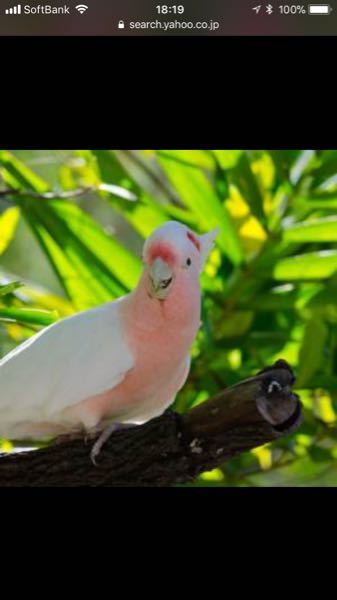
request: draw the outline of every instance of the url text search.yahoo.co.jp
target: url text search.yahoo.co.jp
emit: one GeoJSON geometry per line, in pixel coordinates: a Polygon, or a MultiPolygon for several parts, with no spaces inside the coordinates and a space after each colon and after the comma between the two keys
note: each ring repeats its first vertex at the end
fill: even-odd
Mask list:
{"type": "MultiPolygon", "coordinates": [[[[219,28],[219,22],[210,20],[211,21],[199,21],[195,22],[187,21],[180,21],[176,20],[168,21],[162,21],[157,20],[153,21],[133,21],[129,23],[129,29],[163,29],[165,32],[169,29],[201,29],[213,31],[219,28]]],[[[127,22],[126,25],[127,28],[127,22]]]]}

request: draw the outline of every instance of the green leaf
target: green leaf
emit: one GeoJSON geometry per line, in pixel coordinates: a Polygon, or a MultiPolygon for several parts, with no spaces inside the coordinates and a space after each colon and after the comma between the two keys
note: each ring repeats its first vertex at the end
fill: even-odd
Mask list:
{"type": "Polygon", "coordinates": [[[124,190],[124,195],[129,193],[129,199],[138,200],[131,202],[127,202],[119,200],[116,194],[110,195],[104,195],[104,197],[115,210],[131,223],[134,228],[141,236],[145,238],[157,227],[170,218],[164,207],[156,202],[140,188],[138,184],[134,182],[123,168],[112,151],[102,150],[96,150],[91,152],[96,157],[98,174],[102,181],[100,188],[107,186],[114,187],[116,183],[124,190]]]}
{"type": "Polygon", "coordinates": [[[302,305],[306,315],[313,315],[323,319],[327,324],[332,325],[337,324],[337,283],[334,276],[330,279],[317,285],[316,290],[313,288],[311,293],[302,305]]]}
{"type": "Polygon", "coordinates": [[[97,262],[101,261],[102,270],[107,271],[120,283],[127,289],[132,289],[137,283],[140,275],[141,267],[141,260],[137,257],[114,238],[105,233],[101,226],[96,223],[93,218],[83,211],[76,205],[56,200],[52,200],[49,207],[52,211],[63,223],[72,234],[76,242],[92,254],[93,263],[97,257],[97,262]]]}
{"type": "Polygon", "coordinates": [[[200,150],[158,150],[156,153],[158,157],[166,158],[177,161],[183,165],[197,167],[214,171],[216,163],[212,154],[210,151],[200,150]]]}
{"type": "Polygon", "coordinates": [[[4,296],[9,294],[16,290],[18,288],[23,286],[23,283],[22,283],[18,281],[15,281],[5,285],[0,285],[0,296],[4,296]]]}
{"type": "Polygon", "coordinates": [[[229,214],[220,201],[210,181],[200,169],[182,164],[170,158],[159,155],[159,161],[168,178],[179,194],[181,199],[188,208],[194,213],[198,220],[200,228],[206,232],[213,228],[220,227],[220,233],[217,239],[219,245],[223,251],[236,266],[243,261],[243,253],[237,232],[229,214]]]}
{"type": "Polygon", "coordinates": [[[251,326],[254,315],[252,311],[246,310],[248,311],[232,311],[229,319],[223,319],[214,332],[214,338],[217,339],[237,337],[244,335],[251,326]]]}
{"type": "Polygon", "coordinates": [[[295,162],[298,158],[302,151],[298,150],[270,150],[268,152],[272,159],[279,177],[279,179],[284,180],[288,182],[289,178],[290,171],[295,162]]]}
{"type": "Polygon", "coordinates": [[[161,176],[158,164],[142,153],[135,151],[94,151],[103,177],[103,183],[116,183],[134,192],[139,197],[143,197],[145,194],[156,199],[156,202],[161,205],[166,202],[176,201],[171,189],[166,180],[161,176]]]}
{"type": "Polygon", "coordinates": [[[221,168],[226,170],[226,169],[234,168],[243,152],[242,150],[212,150],[221,168]]]}
{"type": "Polygon", "coordinates": [[[335,465],[335,461],[331,460],[326,462],[314,462],[310,456],[294,459],[291,463],[287,462],[284,466],[279,465],[277,469],[268,471],[257,475],[249,476],[249,486],[274,487],[282,486],[301,487],[337,487],[337,474],[335,465]]]}
{"type": "Polygon", "coordinates": [[[308,221],[287,227],[283,233],[283,239],[288,242],[330,242],[337,241],[337,217],[328,217],[320,219],[308,221]]]}
{"type": "Polygon", "coordinates": [[[117,159],[114,153],[109,150],[91,150],[92,161],[95,161],[95,168],[97,175],[101,182],[98,188],[115,196],[132,201],[137,199],[141,192],[140,187],[133,181],[117,159]]]}
{"type": "Polygon", "coordinates": [[[0,255],[6,250],[12,239],[15,233],[20,215],[20,210],[16,207],[12,207],[5,210],[0,216],[0,255]]]}
{"type": "Polygon", "coordinates": [[[312,166],[316,161],[315,151],[311,150],[303,150],[305,151],[300,151],[300,153],[294,162],[290,170],[289,177],[290,181],[293,186],[299,186],[302,178],[311,171],[312,166]]]}
{"type": "Polygon", "coordinates": [[[41,309],[51,311],[56,310],[60,317],[65,317],[74,314],[75,311],[72,303],[64,297],[59,296],[39,286],[37,288],[32,284],[25,284],[24,289],[20,291],[19,298],[24,305],[35,307],[41,309]]]}
{"type": "Polygon", "coordinates": [[[239,189],[241,194],[255,216],[264,223],[265,219],[263,204],[263,198],[256,179],[251,169],[250,162],[246,154],[247,153],[242,153],[236,165],[229,173],[229,180],[239,189]]]}
{"type": "Polygon", "coordinates": [[[307,211],[314,210],[331,211],[335,211],[337,208],[337,196],[335,191],[332,195],[327,193],[323,195],[314,194],[309,197],[305,196],[297,196],[294,200],[296,207],[302,208],[307,211]]]}
{"type": "Polygon", "coordinates": [[[118,289],[109,292],[100,280],[96,281],[89,263],[86,265],[81,254],[79,254],[72,244],[68,244],[65,251],[63,252],[61,238],[65,239],[67,235],[62,235],[62,230],[58,236],[58,240],[54,240],[53,235],[54,225],[51,235],[44,225],[34,213],[33,210],[27,210],[24,216],[27,222],[54,270],[68,297],[71,299],[78,310],[84,310],[97,304],[109,301],[114,297],[114,293],[118,294],[118,289]]]}
{"type": "Polygon", "coordinates": [[[119,296],[137,283],[141,267],[141,261],[115,240],[107,235],[92,218],[75,205],[57,200],[41,202],[27,198],[20,199],[22,212],[48,257],[55,271],[69,296],[79,308],[85,308],[99,303],[108,301],[119,296]]]}
{"type": "Polygon", "coordinates": [[[283,280],[287,281],[300,280],[309,280],[324,279],[330,277],[337,269],[337,251],[333,250],[326,250],[324,251],[308,253],[285,258],[278,261],[274,267],[273,271],[273,275],[276,280],[283,280]]]}
{"type": "MultiPolygon", "coordinates": [[[[80,309],[108,301],[120,295],[135,285],[141,271],[141,261],[114,239],[106,234],[96,222],[76,205],[62,200],[41,200],[22,195],[12,197],[21,208],[22,213],[42,247],[68,295],[80,309]]],[[[14,157],[1,151],[0,159],[5,176],[10,174],[14,186],[25,186],[38,192],[45,191],[44,183],[14,157]]]]}
{"type": "Polygon", "coordinates": [[[48,191],[49,187],[47,183],[37,175],[23,163],[12,154],[5,150],[0,150],[0,167],[4,167],[0,170],[4,180],[7,184],[16,189],[33,190],[39,193],[43,193],[48,191]]]}
{"type": "Polygon", "coordinates": [[[325,375],[316,375],[310,379],[310,387],[314,389],[317,388],[325,389],[330,391],[331,392],[337,392],[337,378],[336,376],[324,374],[325,375]]]}
{"type": "Polygon", "coordinates": [[[240,306],[248,309],[260,311],[277,312],[283,310],[291,310],[295,309],[298,298],[298,293],[295,289],[284,293],[280,293],[266,292],[260,295],[258,294],[252,298],[250,297],[244,301],[240,302],[240,306]]]}
{"type": "Polygon", "coordinates": [[[337,150],[332,151],[328,154],[321,156],[321,163],[319,167],[314,170],[313,174],[313,180],[312,187],[318,187],[333,177],[337,175],[337,150]]]}
{"type": "Polygon", "coordinates": [[[316,317],[314,317],[307,323],[299,355],[299,363],[296,387],[299,388],[305,387],[307,383],[317,372],[325,359],[324,354],[324,350],[327,338],[328,331],[324,322],[316,317]]]}
{"type": "Polygon", "coordinates": [[[5,321],[13,321],[22,323],[27,324],[43,326],[49,325],[54,322],[58,320],[58,315],[56,311],[51,312],[42,310],[21,308],[5,307],[0,307],[0,320],[5,321]]]}

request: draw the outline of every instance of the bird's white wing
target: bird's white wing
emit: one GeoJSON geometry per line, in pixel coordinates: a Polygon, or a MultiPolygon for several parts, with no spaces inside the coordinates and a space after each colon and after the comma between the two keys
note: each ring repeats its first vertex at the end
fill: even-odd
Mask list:
{"type": "Polygon", "coordinates": [[[61,410],[89,397],[100,393],[115,386],[122,381],[126,373],[133,365],[133,358],[127,344],[120,317],[119,309],[123,299],[116,301],[62,320],[46,328],[5,356],[0,362],[0,422],[12,422],[28,420],[48,420],[61,410]]]}

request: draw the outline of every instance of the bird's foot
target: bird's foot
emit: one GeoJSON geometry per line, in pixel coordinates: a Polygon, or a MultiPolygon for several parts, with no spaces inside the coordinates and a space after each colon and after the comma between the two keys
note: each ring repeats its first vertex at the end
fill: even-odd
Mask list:
{"type": "Polygon", "coordinates": [[[96,458],[100,453],[103,446],[112,434],[116,431],[121,429],[133,427],[133,424],[116,423],[112,423],[103,430],[97,439],[92,448],[90,453],[90,457],[93,464],[97,466],[96,458]]]}

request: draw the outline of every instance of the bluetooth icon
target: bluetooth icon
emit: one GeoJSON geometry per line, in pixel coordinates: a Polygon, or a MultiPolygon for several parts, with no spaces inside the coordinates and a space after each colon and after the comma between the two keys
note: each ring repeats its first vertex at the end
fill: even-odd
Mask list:
{"type": "Polygon", "coordinates": [[[268,15],[271,15],[273,12],[273,6],[270,4],[269,3],[266,7],[266,11],[268,15]]]}

